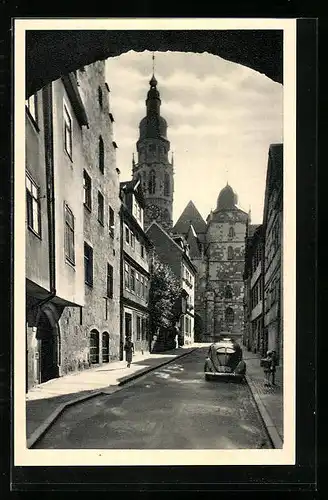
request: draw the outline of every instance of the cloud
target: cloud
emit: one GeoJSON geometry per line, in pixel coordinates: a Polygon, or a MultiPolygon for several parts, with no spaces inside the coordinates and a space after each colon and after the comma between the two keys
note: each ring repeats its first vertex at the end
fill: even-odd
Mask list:
{"type": "MultiPolygon", "coordinates": [[[[191,197],[204,217],[215,204],[218,193],[225,184],[227,176],[239,196],[240,203],[247,207],[251,203],[254,220],[261,223],[269,143],[282,141],[283,89],[281,85],[250,69],[207,53],[202,54],[167,52],[155,54],[155,71],[162,102],[161,113],[168,122],[168,137],[171,142],[171,150],[175,151],[175,183],[174,214],[175,220],[191,197]]],[[[107,61],[107,80],[111,90],[110,101],[115,120],[115,138],[119,146],[117,153],[118,166],[122,172],[122,179],[131,177],[131,156],[136,147],[139,123],[146,113],[145,103],[152,71],[151,53],[147,51],[140,53],[131,51],[107,61]]]]}

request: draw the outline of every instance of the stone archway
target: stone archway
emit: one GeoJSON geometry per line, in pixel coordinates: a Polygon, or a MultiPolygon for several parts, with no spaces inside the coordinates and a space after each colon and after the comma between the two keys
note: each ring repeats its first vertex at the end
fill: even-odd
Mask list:
{"type": "Polygon", "coordinates": [[[202,53],[207,52],[248,67],[265,75],[278,83],[283,83],[283,30],[257,30],[124,30],[120,31],[110,30],[26,30],[26,93],[28,97],[46,85],[62,76],[97,61],[120,55],[131,50],[142,52],[146,50],[153,51],[176,51],[202,53]]]}

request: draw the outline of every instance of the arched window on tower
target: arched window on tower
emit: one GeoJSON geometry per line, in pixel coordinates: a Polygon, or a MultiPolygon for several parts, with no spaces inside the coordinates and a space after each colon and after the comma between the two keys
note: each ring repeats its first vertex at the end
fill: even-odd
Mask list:
{"type": "Polygon", "coordinates": [[[232,299],[232,289],[231,285],[227,285],[225,288],[225,298],[228,299],[232,299]]]}
{"type": "Polygon", "coordinates": [[[104,143],[102,138],[100,135],[99,139],[98,156],[99,164],[99,168],[102,173],[104,173],[104,143]]]}
{"type": "Polygon", "coordinates": [[[234,321],[234,312],[232,308],[231,307],[227,307],[225,311],[225,320],[226,324],[232,325],[234,321]]]}
{"type": "Polygon", "coordinates": [[[164,196],[169,196],[170,194],[170,181],[169,174],[165,172],[164,177],[164,196]]]}
{"type": "Polygon", "coordinates": [[[229,246],[228,249],[228,260],[233,260],[233,250],[232,246],[229,246]]]}
{"type": "Polygon", "coordinates": [[[156,188],[156,175],[154,170],[151,170],[149,176],[148,186],[148,190],[149,194],[155,194],[156,188]]]}
{"type": "Polygon", "coordinates": [[[165,221],[169,221],[170,219],[170,214],[168,209],[166,207],[163,212],[163,218],[165,221]]]}
{"type": "Polygon", "coordinates": [[[231,227],[229,228],[229,232],[228,234],[230,238],[233,238],[235,236],[235,232],[233,227],[231,227]]]}

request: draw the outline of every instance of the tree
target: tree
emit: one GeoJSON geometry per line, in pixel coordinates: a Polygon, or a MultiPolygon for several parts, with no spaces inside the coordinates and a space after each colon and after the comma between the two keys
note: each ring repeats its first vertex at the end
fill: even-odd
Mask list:
{"type": "Polygon", "coordinates": [[[180,282],[171,270],[169,266],[160,261],[160,260],[156,254],[153,254],[150,279],[149,302],[150,332],[152,337],[163,328],[172,328],[175,318],[175,305],[180,293],[180,282]]]}

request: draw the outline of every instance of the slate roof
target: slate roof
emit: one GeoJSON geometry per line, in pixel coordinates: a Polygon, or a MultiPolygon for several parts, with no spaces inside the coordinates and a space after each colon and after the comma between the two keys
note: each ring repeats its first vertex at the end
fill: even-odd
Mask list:
{"type": "Polygon", "coordinates": [[[172,230],[175,233],[182,234],[186,235],[188,233],[190,225],[192,225],[197,234],[201,233],[205,233],[207,228],[206,223],[196,207],[192,201],[190,201],[185,208],[174,226],[172,230]]]}

